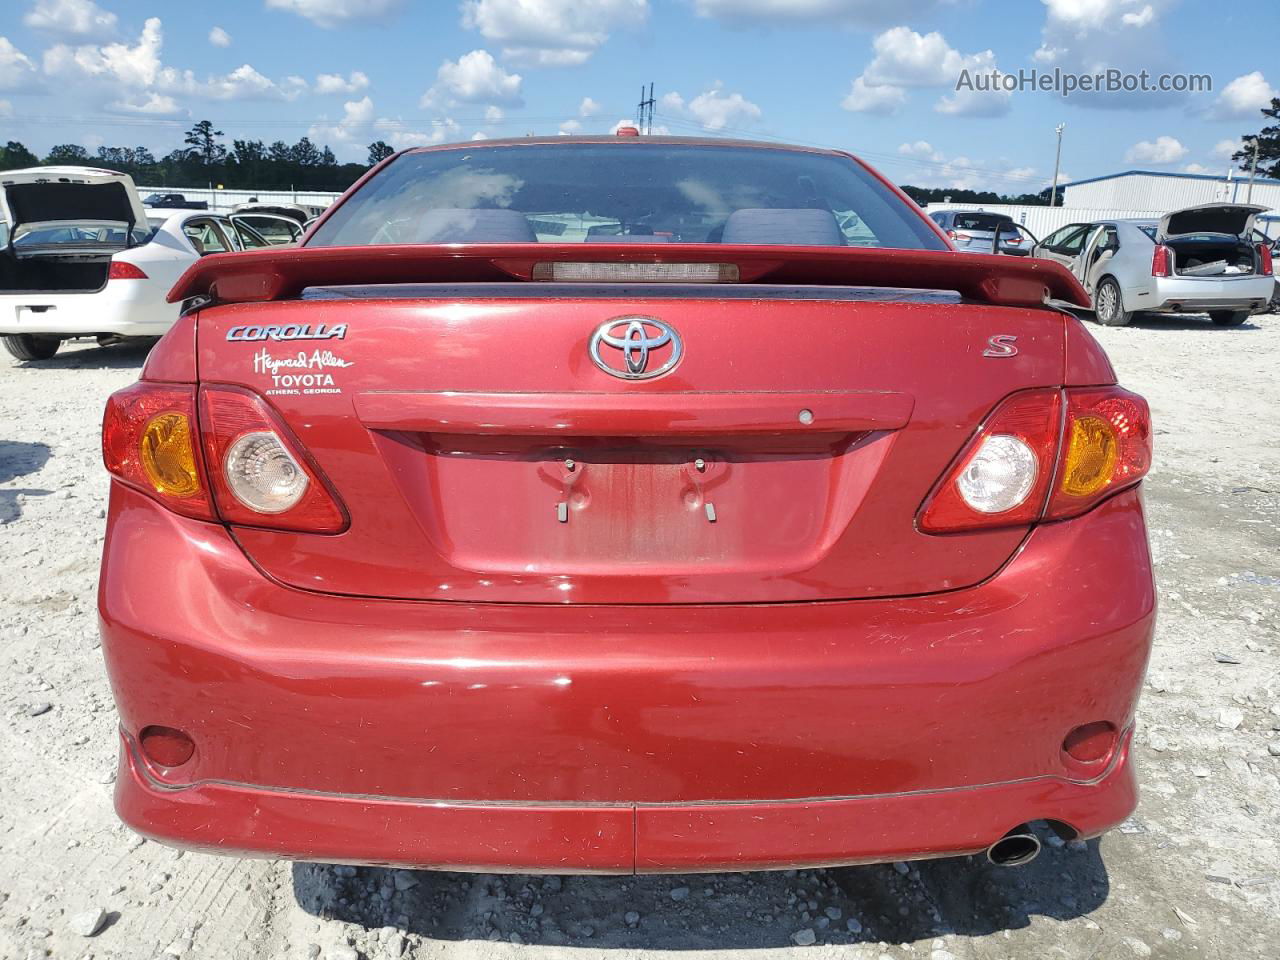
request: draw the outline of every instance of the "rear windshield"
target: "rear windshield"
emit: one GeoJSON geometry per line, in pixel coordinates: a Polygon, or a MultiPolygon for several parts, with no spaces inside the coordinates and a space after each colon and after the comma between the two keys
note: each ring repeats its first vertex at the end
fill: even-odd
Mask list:
{"type": "Polygon", "coordinates": [[[753,147],[630,143],[572,143],[471,147],[402,154],[345,201],[310,237],[307,246],[388,244],[540,242],[727,243],[883,247],[942,250],[947,248],[923,217],[855,161],[827,154],[753,147]]]}
{"type": "Polygon", "coordinates": [[[996,215],[976,213],[978,214],[956,214],[954,223],[957,230],[967,230],[994,231],[998,223],[1006,229],[1013,227],[1012,221],[1007,218],[996,215]]]}
{"type": "Polygon", "coordinates": [[[60,221],[50,224],[20,224],[14,234],[13,243],[14,248],[95,248],[114,249],[137,245],[146,242],[152,232],[149,228],[135,227],[131,234],[127,232],[126,225],[113,221],[89,221],[77,222],[60,221]]]}

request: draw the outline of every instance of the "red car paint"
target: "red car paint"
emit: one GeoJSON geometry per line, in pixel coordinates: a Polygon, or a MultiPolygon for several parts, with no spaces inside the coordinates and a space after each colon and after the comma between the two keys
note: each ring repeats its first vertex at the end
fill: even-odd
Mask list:
{"type": "Polygon", "coordinates": [[[113,481],[99,598],[105,655],[121,717],[120,816],[137,830],[167,842],[220,852],[443,868],[601,872],[737,869],[866,862],[981,851],[1017,824],[1045,818],[1092,837],[1129,815],[1137,797],[1128,748],[1156,607],[1139,489],[1129,485],[1072,519],[926,534],[918,514],[987,415],[1012,393],[1114,384],[1104,353],[1075,319],[1040,304],[1044,297],[1084,302],[1066,271],[1042,261],[918,251],[665,244],[659,249],[604,245],[320,248],[205,258],[175,287],[174,298],[207,297],[151,354],[144,381],[261,393],[350,516],[343,533],[319,534],[183,517],[152,492],[113,481]],[[601,285],[588,294],[530,280],[537,262],[580,260],[735,263],[749,287],[601,285]],[[680,331],[686,353],[671,374],[649,381],[618,381],[592,364],[587,338],[604,320],[631,313],[656,317],[680,331]],[[163,767],[138,747],[144,729],[180,730],[195,745],[190,760],[163,767]],[[1113,746],[1082,762],[1063,749],[1073,729],[1102,722],[1118,733],[1113,746]],[[227,341],[240,329],[317,329],[349,325],[342,339],[227,341]],[[285,380],[301,369],[334,379],[318,393],[285,380]],[[318,368],[277,365],[299,352],[331,354],[318,368]],[[850,286],[964,289],[965,297],[850,286]],[[994,336],[1019,348],[982,356],[994,336]],[[364,284],[359,290],[313,291],[314,285],[364,284]]]}

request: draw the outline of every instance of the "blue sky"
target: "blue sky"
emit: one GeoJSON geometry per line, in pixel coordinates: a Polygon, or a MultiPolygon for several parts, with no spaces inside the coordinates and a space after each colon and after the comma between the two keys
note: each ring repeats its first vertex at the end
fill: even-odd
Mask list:
{"type": "Polygon", "coordinates": [[[528,133],[607,132],[634,113],[641,85],[654,81],[659,129],[779,139],[845,148],[863,156],[898,182],[1019,192],[1043,188],[1053,171],[1054,125],[1064,122],[1063,175],[1078,179],[1130,168],[1222,173],[1240,135],[1260,128],[1259,108],[1280,94],[1280,18],[1266,3],[1216,7],[1173,0],[381,0],[225,0],[218,4],[151,0],[5,0],[0,15],[0,141],[17,138],[40,153],[56,142],[147,147],[161,154],[179,145],[183,127],[207,117],[229,136],[293,142],[304,135],[331,146],[342,160],[363,160],[368,142],[381,138],[396,146],[528,133]],[[1091,72],[1104,68],[1209,74],[1212,93],[1077,95],[1066,100],[1047,92],[955,93],[959,74],[1056,68],[1091,72]]]}

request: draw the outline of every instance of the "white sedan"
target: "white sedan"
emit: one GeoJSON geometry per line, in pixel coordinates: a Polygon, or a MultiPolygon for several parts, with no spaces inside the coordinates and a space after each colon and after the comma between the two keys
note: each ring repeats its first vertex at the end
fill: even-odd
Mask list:
{"type": "Polygon", "coordinates": [[[235,224],[227,217],[201,210],[147,210],[141,203],[130,177],[112,171],[75,167],[43,168],[0,173],[3,195],[0,221],[0,334],[10,355],[26,361],[51,358],[66,338],[95,337],[104,343],[127,337],[157,337],[166,332],[179,317],[179,305],[166,303],[165,296],[187,267],[205,254],[266,246],[266,241],[243,224],[235,224]]]}

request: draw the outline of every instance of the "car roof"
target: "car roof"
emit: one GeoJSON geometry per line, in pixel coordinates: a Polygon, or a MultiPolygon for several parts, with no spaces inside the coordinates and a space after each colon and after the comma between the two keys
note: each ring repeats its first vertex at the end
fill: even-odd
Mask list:
{"type": "Polygon", "coordinates": [[[688,137],[648,135],[639,137],[621,137],[614,135],[580,135],[576,136],[544,135],[494,139],[412,147],[401,153],[422,153],[460,149],[473,150],[493,147],[554,144],[560,146],[607,144],[632,145],[638,143],[683,146],[729,147],[822,154],[843,157],[850,154],[836,149],[786,143],[712,137],[688,137]]]}

